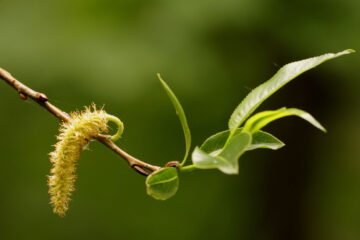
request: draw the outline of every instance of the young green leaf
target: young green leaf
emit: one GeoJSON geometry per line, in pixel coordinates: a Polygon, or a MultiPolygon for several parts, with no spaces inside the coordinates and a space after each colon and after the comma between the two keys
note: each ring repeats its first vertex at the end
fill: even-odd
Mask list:
{"type": "MultiPolygon", "coordinates": [[[[262,131],[256,131],[252,136],[252,140],[251,144],[246,151],[262,148],[276,150],[284,146],[285,144],[274,136],[269,133],[262,131]]],[[[230,132],[231,131],[227,130],[215,134],[206,139],[202,145],[201,144],[200,150],[204,151],[212,156],[214,156],[219,153],[224,146],[229,136],[230,132]]],[[[235,136],[242,132],[242,128],[238,128],[233,136],[235,136]]]]}
{"type": "Polygon", "coordinates": [[[312,124],[312,125],[325,132],[326,132],[326,129],[312,116],[308,113],[302,110],[294,108],[283,108],[273,111],[264,111],[256,114],[249,119],[247,121],[244,126],[243,131],[247,131],[251,133],[253,133],[261,129],[271,122],[280,118],[282,118],[288,116],[297,116],[307,121],[312,124]]]}
{"type": "Polygon", "coordinates": [[[241,103],[237,107],[231,116],[228,124],[231,131],[231,135],[235,134],[236,129],[250,116],[261,103],[287,83],[302,73],[311,69],[328,60],[347,54],[354,52],[355,51],[350,49],[334,54],[335,53],[330,53],[319,56],[291,63],[284,66],[269,80],[259,86],[249,93],[241,103]]]}
{"type": "Polygon", "coordinates": [[[239,169],[238,164],[238,160],[243,153],[244,153],[251,143],[251,134],[246,132],[241,132],[241,133],[233,137],[229,143],[221,152],[214,156],[213,156],[196,147],[192,155],[193,164],[194,164],[196,168],[205,169],[212,169],[217,168],[221,171],[227,174],[237,174],[239,169]]]}
{"type": "Polygon", "coordinates": [[[160,74],[158,73],[157,75],[163,87],[170,99],[175,109],[181,123],[183,129],[185,140],[185,155],[180,165],[180,167],[184,165],[188,156],[191,146],[191,135],[190,131],[184,111],[179,101],[176,96],[170,88],[163,79],[162,79],[160,74]]]}
{"type": "Polygon", "coordinates": [[[271,134],[260,130],[252,134],[252,141],[251,145],[247,148],[247,151],[253,150],[261,148],[269,149],[273,150],[277,150],[285,146],[285,144],[277,138],[271,134]]]}
{"type": "Polygon", "coordinates": [[[177,168],[169,167],[167,168],[162,168],[152,173],[148,176],[146,180],[147,194],[158,200],[166,200],[173,196],[177,192],[179,183],[178,174],[177,168]]]}
{"type": "Polygon", "coordinates": [[[225,159],[216,157],[217,156],[211,155],[209,154],[197,147],[196,147],[193,152],[192,155],[192,160],[195,167],[201,169],[211,169],[224,167],[225,168],[229,166],[229,164],[225,159]]]}

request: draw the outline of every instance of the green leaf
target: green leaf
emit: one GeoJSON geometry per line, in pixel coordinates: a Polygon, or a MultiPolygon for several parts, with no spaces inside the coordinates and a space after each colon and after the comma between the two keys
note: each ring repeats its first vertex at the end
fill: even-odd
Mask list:
{"type": "Polygon", "coordinates": [[[176,168],[172,167],[167,167],[169,168],[162,168],[152,173],[148,176],[146,180],[147,194],[158,200],[166,200],[173,196],[177,192],[179,183],[178,174],[178,172],[176,168]]]}
{"type": "Polygon", "coordinates": [[[247,148],[247,152],[248,151],[257,149],[262,148],[268,149],[275,150],[279,149],[285,146],[285,144],[277,138],[271,134],[260,130],[254,133],[253,132],[252,139],[253,139],[251,145],[247,148]]]}
{"type": "Polygon", "coordinates": [[[228,124],[231,131],[232,136],[236,130],[256,109],[261,103],[282,87],[296,77],[304,72],[309,70],[328,60],[347,54],[354,52],[355,51],[350,49],[334,54],[335,53],[330,53],[319,56],[291,63],[284,66],[269,80],[259,86],[249,93],[241,103],[237,107],[231,116],[228,124]]]}
{"type": "Polygon", "coordinates": [[[271,122],[280,118],[282,118],[288,116],[297,116],[307,121],[312,124],[312,125],[325,132],[326,132],[326,129],[313,117],[308,113],[302,110],[294,108],[283,108],[273,111],[264,111],[256,114],[249,119],[248,120],[245,124],[243,131],[247,131],[253,133],[261,129],[271,122]]]}
{"type": "Polygon", "coordinates": [[[184,134],[185,140],[185,155],[180,165],[180,167],[184,165],[188,156],[191,146],[191,135],[190,131],[184,111],[179,101],[176,96],[170,88],[163,79],[162,79],[160,74],[158,73],[157,75],[163,87],[170,99],[175,109],[181,123],[184,134]]]}
{"type": "Polygon", "coordinates": [[[196,168],[205,169],[212,169],[217,168],[221,171],[227,174],[237,174],[239,169],[238,164],[238,160],[240,157],[246,150],[249,146],[251,142],[251,134],[247,132],[241,132],[241,133],[233,137],[229,143],[221,152],[214,156],[211,155],[196,147],[192,155],[193,164],[194,164],[196,168]]]}
{"type": "MultiPolygon", "coordinates": [[[[265,148],[269,149],[276,150],[286,145],[281,141],[269,133],[262,131],[256,131],[252,136],[252,140],[251,144],[246,151],[252,150],[260,148],[265,148]]],[[[215,134],[206,139],[202,145],[201,145],[200,149],[206,153],[210,154],[212,157],[219,153],[224,146],[229,136],[230,132],[231,131],[227,130],[215,134]]],[[[242,131],[242,127],[236,130],[234,137],[242,131]]]]}
{"type": "Polygon", "coordinates": [[[192,160],[195,167],[201,169],[211,169],[225,167],[225,168],[229,165],[227,161],[226,160],[221,158],[216,158],[218,157],[209,154],[197,147],[196,147],[193,152],[192,155],[192,160]]]}

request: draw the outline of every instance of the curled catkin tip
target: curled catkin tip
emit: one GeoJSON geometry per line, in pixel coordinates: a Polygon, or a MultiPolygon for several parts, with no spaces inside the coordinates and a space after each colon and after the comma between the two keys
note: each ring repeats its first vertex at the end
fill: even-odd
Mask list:
{"type": "Polygon", "coordinates": [[[112,141],[116,141],[120,138],[121,138],[124,128],[123,122],[118,118],[115,116],[108,114],[107,115],[107,120],[112,122],[116,124],[118,128],[116,134],[112,136],[111,135],[111,139],[112,141]]]}
{"type": "Polygon", "coordinates": [[[85,111],[71,113],[69,121],[62,123],[59,130],[60,132],[57,137],[58,141],[55,145],[55,150],[50,153],[50,160],[53,165],[48,177],[49,193],[51,196],[50,202],[53,206],[53,212],[63,217],[68,209],[71,193],[75,190],[74,185],[76,178],[76,172],[77,162],[83,149],[91,139],[101,133],[109,131],[107,123],[108,119],[105,110],[97,110],[95,104],[90,107],[85,107],[85,111]]]}

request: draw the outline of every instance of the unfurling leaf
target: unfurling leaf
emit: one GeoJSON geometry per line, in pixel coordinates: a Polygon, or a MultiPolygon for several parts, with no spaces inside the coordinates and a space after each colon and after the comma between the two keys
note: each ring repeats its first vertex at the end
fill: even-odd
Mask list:
{"type": "Polygon", "coordinates": [[[239,169],[238,164],[238,160],[243,153],[244,153],[251,143],[252,138],[250,133],[246,132],[242,132],[232,138],[228,145],[218,153],[214,155],[209,154],[197,147],[194,151],[192,155],[193,164],[194,164],[196,168],[203,169],[212,169],[217,168],[221,171],[227,174],[237,174],[239,169]]]}
{"type": "Polygon", "coordinates": [[[261,103],[282,87],[302,73],[311,69],[328,60],[347,54],[354,52],[355,51],[350,49],[334,54],[335,53],[330,53],[319,56],[291,63],[284,66],[269,80],[259,86],[249,93],[237,107],[232,114],[228,124],[231,131],[232,136],[238,127],[239,128],[244,121],[252,114],[261,103]]]}
{"type": "Polygon", "coordinates": [[[312,125],[325,132],[326,132],[325,128],[311,115],[308,113],[302,110],[294,108],[283,108],[273,111],[264,111],[256,114],[249,119],[247,121],[244,126],[243,131],[247,131],[251,133],[253,133],[261,129],[271,122],[280,118],[282,118],[288,116],[297,116],[307,121],[312,124],[312,125]]]}
{"type": "Polygon", "coordinates": [[[160,74],[157,75],[163,87],[170,99],[175,109],[181,123],[183,129],[185,140],[185,155],[181,163],[182,167],[185,163],[187,158],[191,147],[191,135],[190,131],[184,111],[179,101],[176,96],[170,88],[163,79],[162,79],[160,74]]]}
{"type": "Polygon", "coordinates": [[[152,173],[148,176],[146,180],[147,194],[158,200],[166,200],[172,197],[177,192],[179,183],[178,174],[178,172],[176,168],[172,167],[167,167],[169,168],[162,168],[152,173]]]}

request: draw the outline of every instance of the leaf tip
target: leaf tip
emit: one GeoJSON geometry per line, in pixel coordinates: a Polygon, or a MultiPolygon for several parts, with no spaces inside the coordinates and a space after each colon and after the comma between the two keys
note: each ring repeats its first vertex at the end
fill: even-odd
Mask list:
{"type": "Polygon", "coordinates": [[[327,131],[325,127],[320,123],[315,120],[316,122],[316,124],[314,126],[318,128],[320,130],[325,133],[327,133],[327,131]]]}
{"type": "Polygon", "coordinates": [[[348,50],[343,51],[349,54],[351,53],[355,53],[357,51],[353,49],[346,49],[348,50]]]}
{"type": "Polygon", "coordinates": [[[335,54],[335,56],[338,56],[336,57],[349,54],[354,53],[357,51],[353,49],[347,49],[345,50],[335,54]]]}
{"type": "Polygon", "coordinates": [[[160,81],[164,81],[162,78],[160,73],[158,73],[156,74],[158,78],[160,81]]]}

